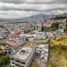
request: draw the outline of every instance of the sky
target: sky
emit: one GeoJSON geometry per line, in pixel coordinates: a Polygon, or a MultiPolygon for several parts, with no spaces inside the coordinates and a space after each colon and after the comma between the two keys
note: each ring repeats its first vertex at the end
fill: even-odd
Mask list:
{"type": "Polygon", "coordinates": [[[67,4],[67,0],[0,0],[0,18],[16,18],[27,17],[38,14],[45,14],[50,15],[55,14],[55,15],[67,13],[67,6],[66,8],[67,4]]]}

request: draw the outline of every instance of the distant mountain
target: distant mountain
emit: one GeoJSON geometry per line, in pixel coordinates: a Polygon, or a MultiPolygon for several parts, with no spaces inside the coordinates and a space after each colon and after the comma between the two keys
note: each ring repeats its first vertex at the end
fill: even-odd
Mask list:
{"type": "Polygon", "coordinates": [[[8,18],[0,18],[0,22],[3,22],[1,21],[5,22],[9,22],[14,21],[12,22],[19,21],[27,20],[25,21],[30,20],[28,21],[32,20],[45,19],[49,18],[50,17],[52,16],[50,15],[40,14],[36,14],[38,15],[34,15],[29,17],[23,17],[14,19],[8,18]]]}
{"type": "MultiPolygon", "coordinates": [[[[57,15],[52,15],[40,14],[36,14],[38,15],[33,15],[29,17],[24,17],[13,19],[5,18],[7,19],[3,18],[0,18],[0,22],[19,22],[28,21],[35,20],[44,19],[48,19],[56,16],[57,15]]],[[[58,15],[61,16],[66,15],[64,14],[62,15],[58,15]]]]}
{"type": "Polygon", "coordinates": [[[47,19],[51,17],[52,17],[52,15],[40,14],[36,14],[38,15],[34,15],[27,18],[34,19],[47,19]]]}

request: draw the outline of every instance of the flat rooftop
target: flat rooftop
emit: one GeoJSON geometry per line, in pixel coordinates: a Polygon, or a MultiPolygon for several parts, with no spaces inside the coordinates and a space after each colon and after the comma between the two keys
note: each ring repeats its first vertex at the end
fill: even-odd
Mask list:
{"type": "Polygon", "coordinates": [[[48,44],[40,44],[36,46],[42,48],[47,48],[48,50],[48,44]]]}
{"type": "Polygon", "coordinates": [[[12,56],[18,59],[20,59],[24,61],[28,59],[28,58],[34,50],[33,48],[29,47],[24,47],[21,49],[12,56]]]}

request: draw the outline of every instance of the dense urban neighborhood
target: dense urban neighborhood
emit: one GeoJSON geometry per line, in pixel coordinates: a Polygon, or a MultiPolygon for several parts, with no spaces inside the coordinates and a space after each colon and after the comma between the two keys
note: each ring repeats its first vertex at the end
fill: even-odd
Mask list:
{"type": "Polygon", "coordinates": [[[14,20],[11,19],[9,22],[0,20],[1,21],[0,24],[0,67],[67,67],[67,18],[64,14],[63,16],[55,16],[48,19],[42,19],[42,18],[37,20],[33,19],[29,20],[31,19],[27,20],[21,20],[19,21],[15,19],[16,20],[12,19],[14,20]]]}

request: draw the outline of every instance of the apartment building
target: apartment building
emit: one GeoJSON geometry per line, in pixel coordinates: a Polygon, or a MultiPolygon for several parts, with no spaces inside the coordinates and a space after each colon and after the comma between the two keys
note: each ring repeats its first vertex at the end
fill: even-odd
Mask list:
{"type": "Polygon", "coordinates": [[[10,59],[11,63],[11,67],[29,67],[29,65],[30,65],[35,54],[35,49],[30,47],[22,47],[22,49],[21,49],[15,53],[11,56],[11,61],[10,59]]]}
{"type": "Polygon", "coordinates": [[[40,62],[39,60],[40,64],[42,64],[40,63],[47,64],[48,63],[48,59],[49,49],[48,44],[39,44],[36,48],[36,52],[39,56],[40,62]]]}

